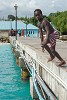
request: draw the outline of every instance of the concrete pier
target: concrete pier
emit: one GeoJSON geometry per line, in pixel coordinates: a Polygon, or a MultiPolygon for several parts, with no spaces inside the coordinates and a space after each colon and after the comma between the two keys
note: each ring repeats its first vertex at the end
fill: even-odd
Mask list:
{"type": "MultiPolygon", "coordinates": [[[[49,57],[49,55],[47,51],[45,49],[44,53],[42,52],[40,44],[40,39],[38,38],[21,37],[18,37],[18,41],[17,39],[16,41],[14,37],[10,37],[10,43],[19,50],[20,56],[21,57],[20,60],[22,57],[25,62],[27,67],[29,66],[29,67],[28,71],[29,69],[32,75],[33,81],[33,82],[35,89],[39,98],[39,100],[44,100],[44,95],[42,98],[43,93],[45,96],[45,92],[47,94],[47,98],[51,97],[50,98],[49,100],[67,100],[67,41],[57,40],[56,50],[58,51],[58,52],[66,62],[66,65],[62,66],[64,67],[60,67],[57,65],[61,62],[56,58],[52,61],[51,62],[47,62],[49,57]],[[16,42],[14,45],[14,41],[16,42]]],[[[31,85],[32,89],[34,88],[31,85]]],[[[21,62],[20,65],[21,67],[21,62]]],[[[31,94],[33,94],[32,92],[31,94]]],[[[35,98],[34,96],[33,98],[35,98]]]]}

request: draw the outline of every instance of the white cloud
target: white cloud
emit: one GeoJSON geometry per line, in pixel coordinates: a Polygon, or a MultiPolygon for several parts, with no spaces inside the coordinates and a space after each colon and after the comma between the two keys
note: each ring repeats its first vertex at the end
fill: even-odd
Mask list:
{"type": "Polygon", "coordinates": [[[8,14],[13,14],[14,15],[15,14],[15,10],[14,5],[17,4],[18,6],[18,10],[17,8],[18,12],[18,17],[27,16],[25,15],[29,16],[33,16],[33,13],[36,8],[40,8],[43,12],[43,14],[47,15],[53,12],[60,11],[62,11],[67,10],[67,0],[51,0],[53,1],[49,0],[5,0],[7,1],[3,0],[0,0],[0,17],[1,17],[5,16],[3,17],[10,15],[8,14]]]}

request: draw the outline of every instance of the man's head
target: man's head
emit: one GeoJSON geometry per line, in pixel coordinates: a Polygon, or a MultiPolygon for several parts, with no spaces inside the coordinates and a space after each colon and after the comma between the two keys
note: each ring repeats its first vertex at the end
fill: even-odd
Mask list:
{"type": "Polygon", "coordinates": [[[36,9],[34,12],[34,15],[38,21],[39,20],[42,18],[42,11],[40,9],[36,9]]]}

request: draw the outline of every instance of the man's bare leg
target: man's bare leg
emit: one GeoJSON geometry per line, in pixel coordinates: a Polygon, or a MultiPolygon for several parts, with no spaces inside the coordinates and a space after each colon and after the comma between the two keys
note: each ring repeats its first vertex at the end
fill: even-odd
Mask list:
{"type": "Polygon", "coordinates": [[[56,50],[55,52],[55,47],[54,45],[52,52],[61,62],[58,66],[62,66],[63,65],[67,63],[62,59],[62,58],[56,50]]]}
{"type": "Polygon", "coordinates": [[[48,62],[53,60],[55,57],[48,45],[44,45],[43,47],[47,50],[50,55],[50,59],[49,57],[48,62]]]}

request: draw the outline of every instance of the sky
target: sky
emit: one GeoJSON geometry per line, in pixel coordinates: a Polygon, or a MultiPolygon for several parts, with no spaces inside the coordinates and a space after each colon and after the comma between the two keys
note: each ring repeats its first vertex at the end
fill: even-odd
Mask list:
{"type": "Polygon", "coordinates": [[[61,12],[62,11],[66,11],[67,9],[67,0],[0,0],[0,18],[4,18],[2,17],[7,18],[9,14],[10,15],[14,15],[15,17],[15,12],[16,14],[15,9],[14,7],[16,3],[18,7],[17,10],[17,15],[20,19],[20,17],[26,17],[24,16],[30,17],[34,16],[34,10],[37,9],[41,9],[43,13],[43,15],[47,15],[47,16],[51,13],[57,12],[57,11],[61,12]]]}

